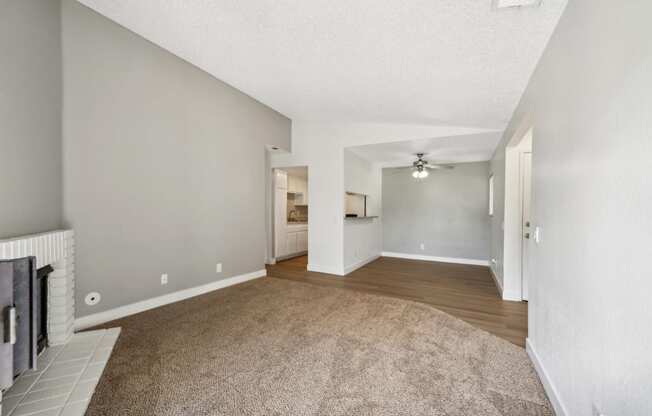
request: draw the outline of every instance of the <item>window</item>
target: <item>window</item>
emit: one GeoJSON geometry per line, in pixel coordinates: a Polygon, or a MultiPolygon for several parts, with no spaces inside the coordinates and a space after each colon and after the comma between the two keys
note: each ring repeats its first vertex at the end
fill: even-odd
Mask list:
{"type": "Polygon", "coordinates": [[[494,216],[494,176],[492,173],[489,178],[489,203],[488,212],[490,216],[494,216]]]}

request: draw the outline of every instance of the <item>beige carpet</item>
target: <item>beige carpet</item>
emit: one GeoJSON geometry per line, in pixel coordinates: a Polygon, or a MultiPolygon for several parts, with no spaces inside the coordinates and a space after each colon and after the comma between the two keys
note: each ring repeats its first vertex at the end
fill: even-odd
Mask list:
{"type": "Polygon", "coordinates": [[[126,416],[177,415],[461,415],[552,415],[547,399],[524,350],[427,305],[391,298],[270,278],[264,278],[113,322],[110,326],[121,326],[123,330],[86,415],[122,415],[126,416]]]}

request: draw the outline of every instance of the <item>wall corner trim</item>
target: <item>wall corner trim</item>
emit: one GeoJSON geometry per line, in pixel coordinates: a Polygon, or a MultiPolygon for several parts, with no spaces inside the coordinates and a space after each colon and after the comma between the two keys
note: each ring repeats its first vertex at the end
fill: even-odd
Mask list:
{"type": "Polygon", "coordinates": [[[343,270],[334,267],[324,266],[309,263],[307,266],[308,271],[321,273],[333,275],[336,277],[340,277],[344,276],[343,270]]]}
{"type": "Polygon", "coordinates": [[[491,265],[490,268],[490,273],[495,283],[501,297],[502,298],[503,296],[504,290],[502,285],[495,272],[493,267],[491,265]]]}
{"type": "Polygon", "coordinates": [[[381,256],[378,254],[369,257],[360,261],[347,266],[344,269],[344,275],[347,275],[352,272],[366,265],[367,264],[372,262],[379,258],[381,256]]]}
{"type": "Polygon", "coordinates": [[[262,269],[254,272],[238,275],[199,286],[174,292],[105,311],[85,316],[75,319],[74,327],[76,331],[82,330],[114,320],[132,315],[162,306],[180,301],[251,280],[263,277],[267,275],[266,269],[262,269]]]}
{"type": "Polygon", "coordinates": [[[487,260],[472,259],[460,258],[444,257],[423,255],[403,253],[391,252],[383,252],[380,254],[384,257],[389,257],[428,261],[437,262],[450,263],[472,265],[489,266],[489,261],[487,260]]]}
{"type": "Polygon", "coordinates": [[[560,396],[549,375],[543,366],[543,364],[534,347],[530,338],[526,338],[526,350],[542,383],[545,391],[553,407],[556,416],[568,416],[569,414],[562,402],[560,396]]]}

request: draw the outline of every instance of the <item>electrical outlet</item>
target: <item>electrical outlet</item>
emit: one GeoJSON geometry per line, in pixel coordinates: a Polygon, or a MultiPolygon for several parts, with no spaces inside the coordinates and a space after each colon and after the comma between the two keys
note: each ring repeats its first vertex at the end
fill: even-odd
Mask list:
{"type": "Polygon", "coordinates": [[[222,271],[222,263],[217,263],[216,266],[216,273],[221,273],[222,271]]]}
{"type": "Polygon", "coordinates": [[[422,251],[425,250],[425,245],[426,244],[422,243],[420,244],[420,248],[422,251]]]}
{"type": "Polygon", "coordinates": [[[162,274],[161,277],[161,285],[167,285],[168,283],[168,274],[162,274]]]}
{"type": "Polygon", "coordinates": [[[535,226],[534,236],[534,240],[536,244],[539,244],[541,240],[541,228],[537,226],[536,228],[535,226]]]}

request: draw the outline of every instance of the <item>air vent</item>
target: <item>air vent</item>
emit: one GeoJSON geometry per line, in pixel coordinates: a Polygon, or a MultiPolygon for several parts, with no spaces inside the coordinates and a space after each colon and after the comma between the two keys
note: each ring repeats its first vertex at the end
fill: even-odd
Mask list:
{"type": "Polygon", "coordinates": [[[521,8],[519,7],[536,7],[541,6],[542,0],[493,0],[493,7],[496,9],[521,8]]]}

